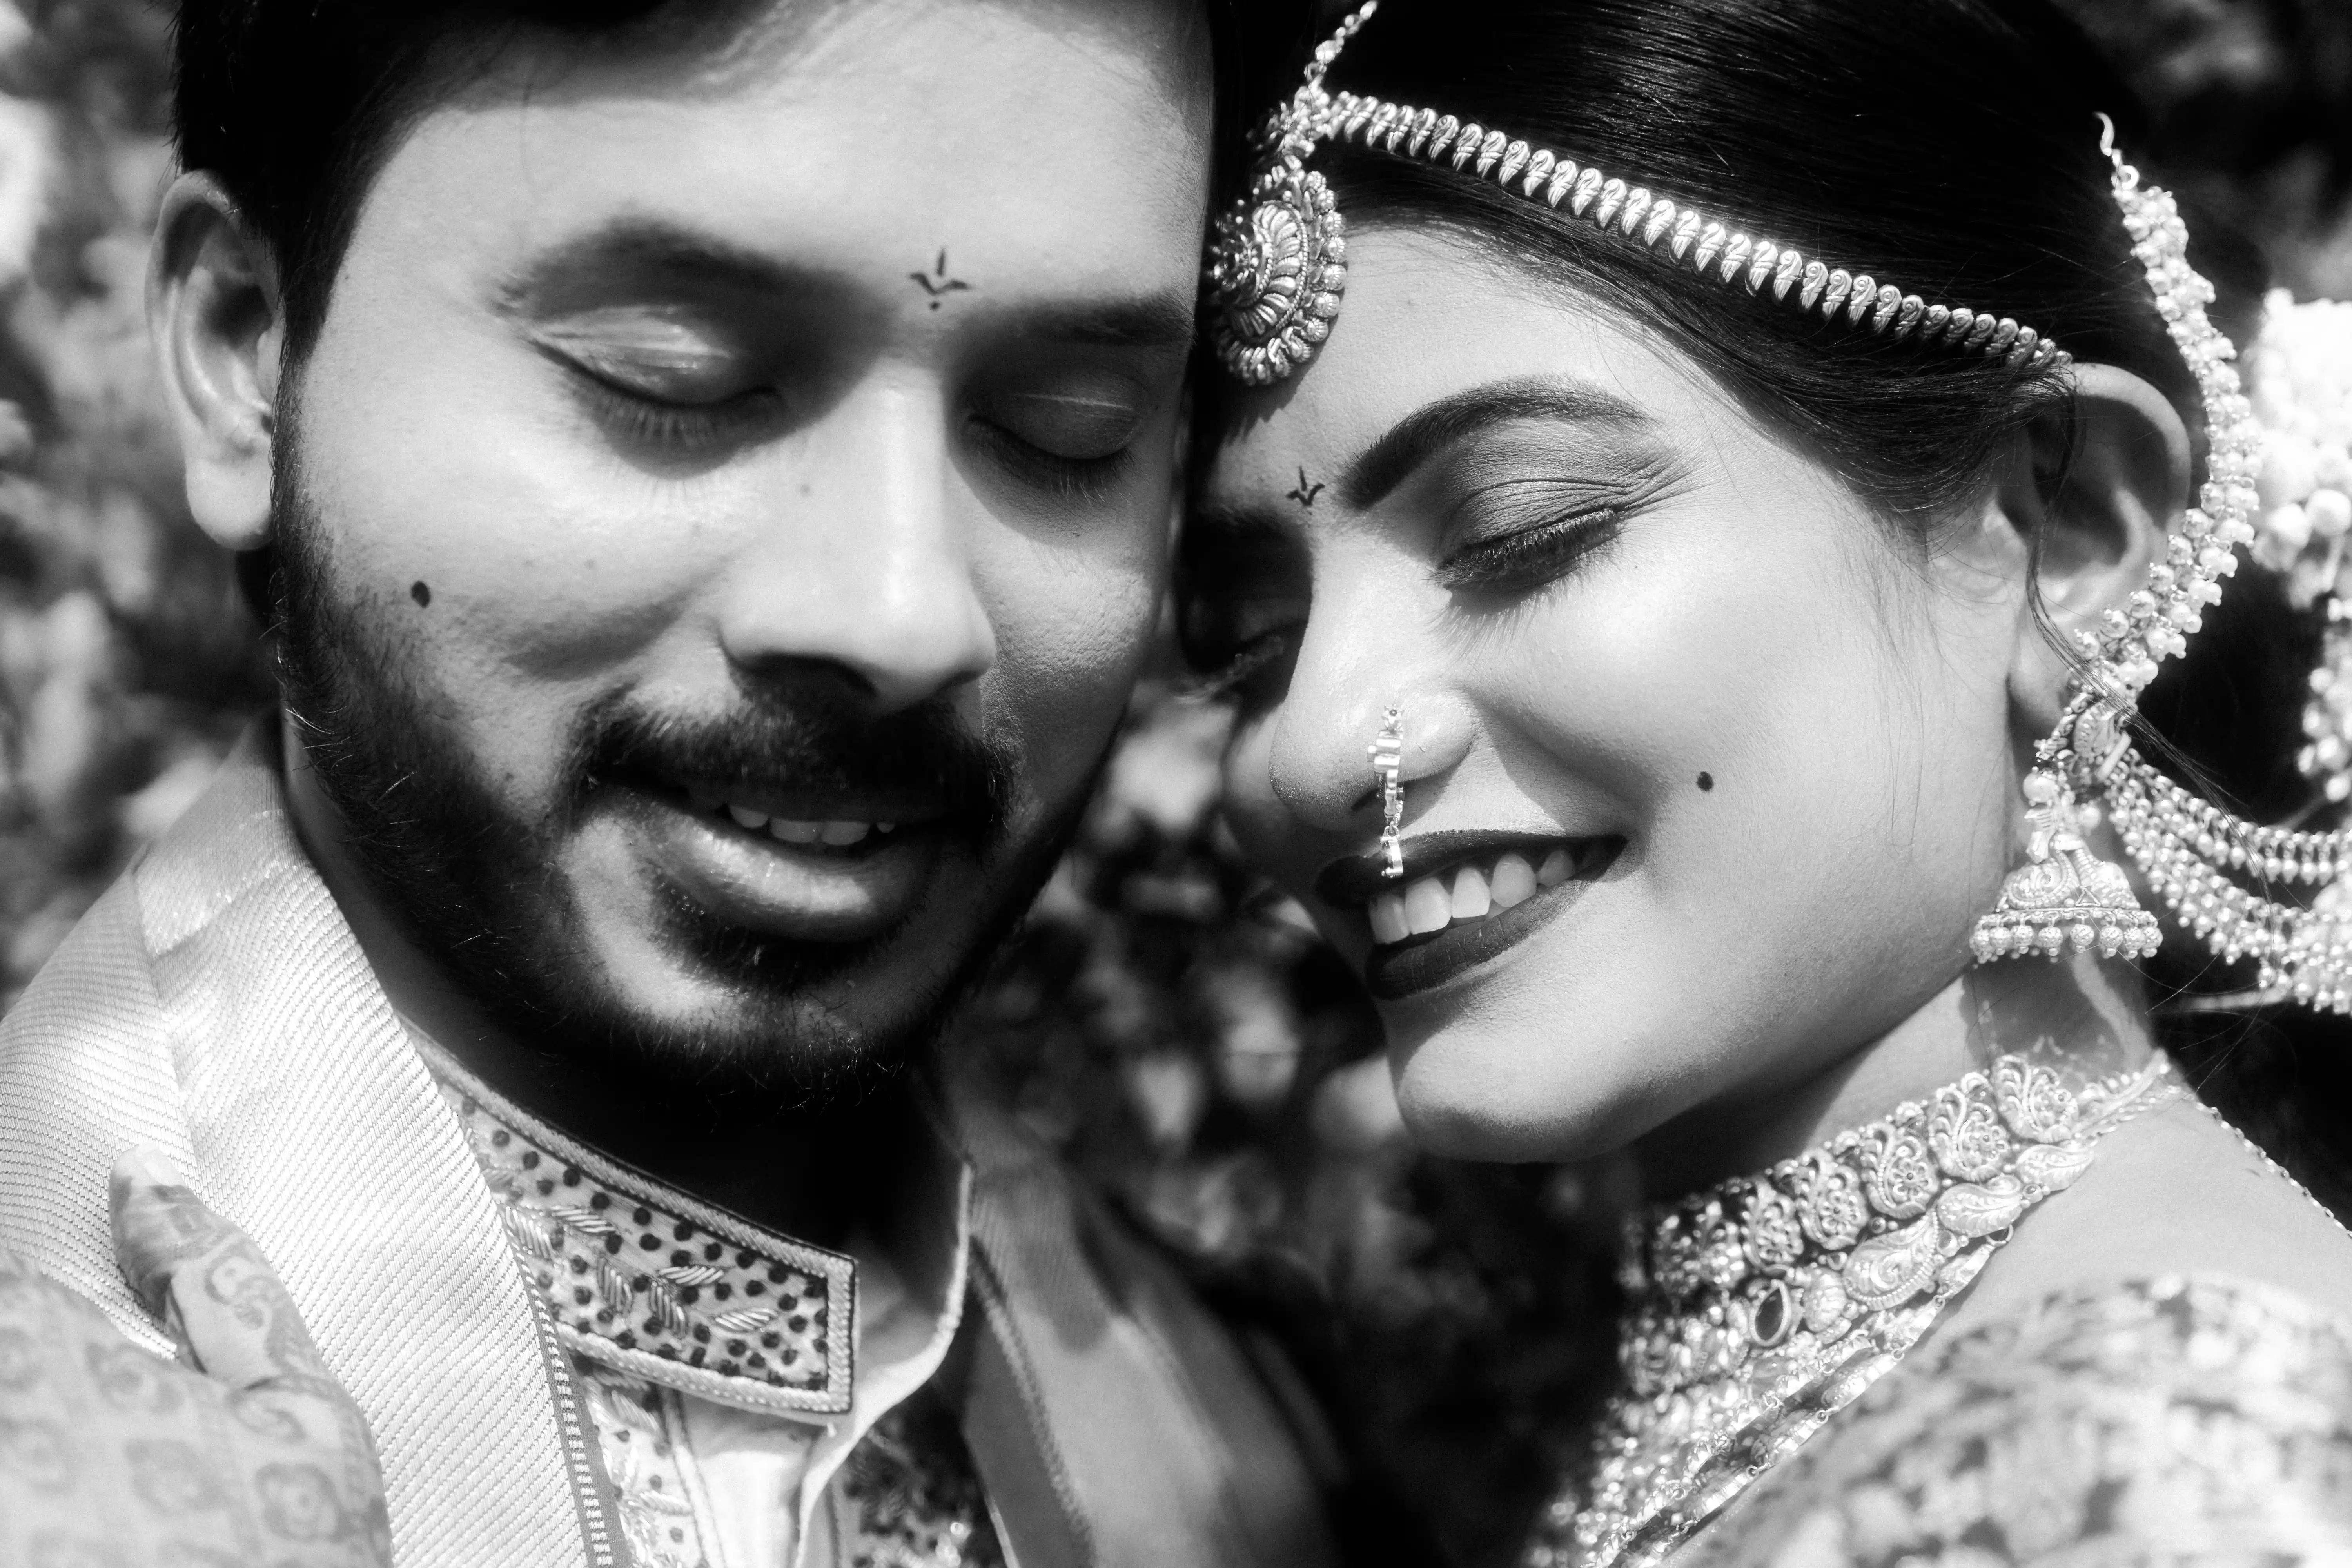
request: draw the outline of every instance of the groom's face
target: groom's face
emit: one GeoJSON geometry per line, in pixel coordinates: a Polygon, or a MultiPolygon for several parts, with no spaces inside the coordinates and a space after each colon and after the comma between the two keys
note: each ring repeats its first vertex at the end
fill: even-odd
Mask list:
{"type": "Polygon", "coordinates": [[[552,1042],[811,1079],[893,1053],[919,1034],[1036,887],[1109,742],[1161,596],[1207,157],[1206,31],[1188,6],[1160,0],[803,0],[716,37],[619,51],[520,32],[402,136],[368,188],[314,345],[290,374],[278,425],[275,524],[296,729],[377,889],[480,998],[552,1042]]]}

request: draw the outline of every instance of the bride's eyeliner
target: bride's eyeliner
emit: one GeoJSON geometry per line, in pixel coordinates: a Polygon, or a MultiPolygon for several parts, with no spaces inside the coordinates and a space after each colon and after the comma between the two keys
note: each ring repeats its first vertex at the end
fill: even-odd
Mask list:
{"type": "Polygon", "coordinates": [[[1586,507],[1495,536],[1470,542],[1447,553],[1437,564],[1434,574],[1439,584],[1452,593],[1502,594],[1525,593],[1556,581],[1617,540],[1623,521],[1622,509],[1613,504],[1586,507]]]}
{"type": "Polygon", "coordinates": [[[1466,453],[1455,478],[1458,498],[1444,507],[1433,577],[1448,593],[1483,596],[1518,596],[1542,588],[1584,567],[1619,539],[1627,521],[1655,500],[1672,468],[1660,456],[1649,452],[1546,452],[1532,468],[1526,453],[1466,453]]]}

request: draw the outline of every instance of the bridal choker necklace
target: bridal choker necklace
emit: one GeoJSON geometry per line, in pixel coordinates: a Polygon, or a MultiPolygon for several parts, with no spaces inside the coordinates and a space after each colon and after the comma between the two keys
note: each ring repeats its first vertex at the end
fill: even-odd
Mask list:
{"type": "Polygon", "coordinates": [[[1628,1300],[1619,1336],[1622,1388],[1607,1405],[1586,1467],[1539,1521],[1525,1568],[1643,1568],[1660,1562],[1694,1530],[1891,1368],[1965,1288],[2029,1210],[2082,1176],[2103,1133],[2181,1093],[2161,1055],[2146,1068],[2071,1090],[2055,1072],[2012,1057],[1793,1159],[1631,1218],[1622,1258],[1628,1300]]]}

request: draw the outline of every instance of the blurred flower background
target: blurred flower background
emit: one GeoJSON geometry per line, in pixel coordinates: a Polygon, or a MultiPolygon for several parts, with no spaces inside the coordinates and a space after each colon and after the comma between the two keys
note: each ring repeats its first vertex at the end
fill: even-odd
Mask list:
{"type": "MultiPolygon", "coordinates": [[[[1574,1171],[1471,1168],[1414,1157],[1403,1143],[1369,1008],[1294,909],[1255,885],[1213,812],[1223,711],[1185,697],[1171,657],[1143,689],[1085,832],[969,1020],[970,1048],[1036,1127],[1178,1256],[1264,1353],[1270,1376],[1328,1411],[1328,1464],[1355,1477],[1344,1509],[1362,1562],[1475,1564],[1505,1560],[1555,1457],[1549,1449],[1606,1365],[1593,1328],[1610,1287],[1582,1219],[1597,1206],[1574,1171]]],[[[166,17],[140,0],[72,0],[19,9],[0,0],[0,1000],[13,998],[112,876],[186,805],[268,692],[267,669],[223,559],[186,518],[173,437],[155,396],[142,307],[148,231],[168,172],[166,17]]],[[[2352,295],[2352,6],[2342,0],[2063,0],[2119,61],[2156,111],[2155,143],[2134,155],[2262,246],[2277,281],[2300,297],[2352,295]]]]}

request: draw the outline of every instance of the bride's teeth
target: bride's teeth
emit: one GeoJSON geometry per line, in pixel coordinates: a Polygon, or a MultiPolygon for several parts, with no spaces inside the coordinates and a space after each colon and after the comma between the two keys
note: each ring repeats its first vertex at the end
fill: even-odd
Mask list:
{"type": "Polygon", "coordinates": [[[1536,873],[1537,881],[1543,888],[1555,887],[1571,879],[1575,868],[1575,859],[1568,849],[1564,847],[1555,848],[1548,854],[1536,873]]]}
{"type": "Polygon", "coordinates": [[[1455,877],[1451,896],[1451,914],[1456,920],[1482,919],[1492,908],[1489,889],[1486,879],[1476,868],[1465,865],[1459,869],[1455,877]]]}
{"type": "Polygon", "coordinates": [[[1538,886],[1537,874],[1525,857],[1516,852],[1508,852],[1499,858],[1494,868],[1490,882],[1491,899],[1496,907],[1509,909],[1533,896],[1538,886]]]}
{"type": "Polygon", "coordinates": [[[729,816],[740,826],[747,829],[756,831],[767,826],[770,819],[764,815],[730,803],[726,808],[729,816]]]}
{"type": "Polygon", "coordinates": [[[774,837],[783,842],[800,845],[818,843],[825,825],[816,822],[796,821],[779,818],[769,824],[769,830],[774,837]]]}
{"type": "Polygon", "coordinates": [[[1404,913],[1412,933],[1420,934],[1444,930],[1452,921],[1452,899],[1444,885],[1434,878],[1426,878],[1412,884],[1404,894],[1404,913]]]}
{"type": "Polygon", "coordinates": [[[1402,941],[1412,933],[1412,927],[1407,918],[1403,896],[1387,892],[1373,899],[1367,910],[1374,943],[1385,945],[1402,941]]]}
{"type": "Polygon", "coordinates": [[[895,831],[898,825],[891,822],[878,822],[874,825],[876,833],[887,835],[895,831]]]}
{"type": "Polygon", "coordinates": [[[831,847],[844,847],[858,843],[868,836],[869,825],[863,822],[831,821],[824,824],[822,830],[822,843],[831,847]]]}

